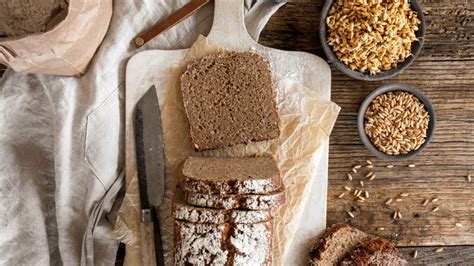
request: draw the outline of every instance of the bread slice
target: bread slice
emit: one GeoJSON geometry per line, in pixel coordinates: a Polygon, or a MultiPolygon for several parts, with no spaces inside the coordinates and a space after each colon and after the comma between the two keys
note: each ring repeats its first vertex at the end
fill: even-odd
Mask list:
{"type": "Polygon", "coordinates": [[[275,93],[270,64],[265,58],[258,54],[251,52],[222,52],[208,55],[188,65],[186,70],[181,78],[181,87],[185,111],[189,122],[191,138],[196,150],[204,150],[220,148],[253,141],[259,141],[273,139],[279,137],[279,119],[276,109],[275,93]]]}
{"type": "Polygon", "coordinates": [[[272,265],[273,241],[273,220],[260,223],[250,224],[234,224],[226,223],[222,224],[200,223],[193,223],[179,220],[175,220],[175,265],[272,265]]]}
{"type": "Polygon", "coordinates": [[[209,194],[189,192],[185,192],[185,201],[189,204],[204,207],[222,209],[234,209],[257,210],[267,209],[284,204],[285,196],[283,189],[269,194],[209,194]]]}
{"type": "Polygon", "coordinates": [[[380,265],[389,266],[393,266],[408,265],[406,261],[403,258],[400,252],[391,244],[387,240],[380,238],[373,238],[363,245],[359,246],[342,260],[341,265],[347,265],[356,266],[360,265],[375,266],[380,265]]]}
{"type": "Polygon", "coordinates": [[[336,224],[327,230],[321,239],[320,244],[316,246],[310,251],[309,260],[309,265],[316,265],[320,266],[333,265],[338,265],[341,259],[351,252],[353,249],[369,240],[370,236],[367,234],[357,229],[344,224],[336,224]]]}
{"type": "Polygon", "coordinates": [[[209,194],[264,194],[275,191],[281,188],[281,179],[279,170],[276,162],[273,157],[269,156],[265,157],[228,158],[218,157],[189,157],[184,164],[182,172],[183,178],[181,185],[184,190],[194,192],[209,194]]]}
{"type": "Polygon", "coordinates": [[[216,224],[229,223],[236,223],[249,224],[263,222],[272,219],[272,209],[252,210],[245,210],[233,209],[229,210],[221,209],[216,209],[192,206],[184,202],[184,196],[181,191],[177,191],[173,204],[173,215],[175,219],[196,223],[212,223],[216,224]]]}

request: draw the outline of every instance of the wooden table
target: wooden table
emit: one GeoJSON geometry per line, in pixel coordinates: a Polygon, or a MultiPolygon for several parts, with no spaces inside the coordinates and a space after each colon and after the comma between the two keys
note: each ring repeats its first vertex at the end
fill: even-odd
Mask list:
{"type": "MultiPolygon", "coordinates": [[[[411,67],[397,77],[381,82],[368,82],[358,81],[346,76],[332,66],[332,100],[341,106],[341,111],[331,136],[329,163],[328,223],[348,223],[372,234],[388,238],[395,242],[413,264],[474,264],[474,35],[474,2],[470,0],[441,0],[437,1],[421,1],[427,24],[425,43],[422,53],[411,67]],[[372,90],[380,85],[394,82],[411,84],[422,90],[431,100],[436,109],[437,126],[431,145],[419,156],[406,162],[384,162],[374,157],[362,144],[357,133],[356,117],[360,103],[372,90]],[[349,194],[338,200],[338,195],[344,191],[345,184],[360,189],[359,180],[364,180],[364,189],[369,191],[369,199],[364,203],[355,202],[349,194]],[[347,181],[346,175],[355,164],[365,165],[368,158],[375,164],[376,179],[367,182],[365,175],[369,169],[362,167],[352,182],[347,181]],[[390,198],[397,199],[401,192],[411,194],[387,206],[383,203],[390,198]],[[439,198],[439,201],[422,206],[424,199],[439,198]],[[392,215],[394,211],[402,212],[402,219],[393,220],[392,215]],[[413,251],[418,250],[418,258],[412,259],[413,251]],[[473,175],[473,181],[467,182],[467,174],[473,175]],[[354,212],[355,218],[350,218],[346,211],[354,212]],[[438,247],[445,247],[442,252],[434,252],[438,247]],[[408,168],[407,164],[416,164],[415,168],[408,168]],[[389,164],[396,165],[391,169],[385,168],[389,164]],[[438,205],[440,210],[431,212],[438,205]]],[[[262,33],[260,42],[267,46],[288,50],[306,51],[326,58],[320,45],[318,32],[320,11],[324,0],[299,0],[298,3],[288,3],[273,16],[262,33]]]]}

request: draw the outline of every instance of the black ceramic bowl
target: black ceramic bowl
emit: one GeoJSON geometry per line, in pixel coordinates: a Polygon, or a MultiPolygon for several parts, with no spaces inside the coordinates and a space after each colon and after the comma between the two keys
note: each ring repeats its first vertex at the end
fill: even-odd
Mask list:
{"type": "Polygon", "coordinates": [[[345,74],[355,79],[369,81],[381,80],[389,78],[399,74],[410,65],[414,62],[415,58],[419,55],[424,42],[425,28],[425,21],[421,6],[420,5],[418,0],[411,0],[410,2],[413,10],[417,12],[417,15],[421,22],[415,34],[419,41],[412,41],[411,54],[403,63],[397,65],[397,67],[389,70],[380,72],[372,76],[368,71],[363,73],[355,70],[351,70],[346,64],[340,61],[333,52],[332,47],[327,42],[327,30],[326,19],[334,0],[326,0],[322,10],[320,22],[320,40],[324,51],[329,60],[341,71],[345,74]]]}
{"type": "Polygon", "coordinates": [[[421,153],[421,151],[427,147],[433,135],[435,129],[436,119],[434,108],[428,98],[419,90],[412,86],[401,84],[389,84],[380,87],[371,92],[362,103],[359,110],[357,119],[359,136],[366,147],[377,157],[384,160],[403,160],[411,158],[421,153]],[[364,126],[365,120],[364,116],[367,109],[373,100],[378,96],[385,93],[389,92],[391,91],[404,91],[412,94],[420,100],[424,104],[425,108],[429,114],[430,118],[426,135],[425,141],[418,150],[412,151],[406,154],[394,155],[389,155],[379,150],[374,146],[365,132],[364,126]]]}

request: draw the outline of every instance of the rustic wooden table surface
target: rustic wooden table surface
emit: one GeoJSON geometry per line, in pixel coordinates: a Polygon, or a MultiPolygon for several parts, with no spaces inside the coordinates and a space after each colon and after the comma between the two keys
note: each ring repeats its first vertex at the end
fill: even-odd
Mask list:
{"type": "MultiPolygon", "coordinates": [[[[411,67],[397,77],[379,82],[368,82],[358,81],[346,76],[332,66],[332,100],[342,107],[331,137],[329,163],[328,223],[349,223],[370,233],[388,238],[395,242],[405,254],[407,259],[414,264],[437,264],[474,265],[474,38],[474,0],[439,0],[435,1],[421,1],[425,16],[427,29],[422,53],[411,67]],[[436,109],[437,127],[430,146],[419,156],[407,162],[384,162],[375,158],[362,144],[357,133],[356,115],[360,104],[371,91],[380,85],[394,82],[411,84],[422,90],[431,100],[436,109]],[[338,195],[344,191],[344,185],[360,188],[359,180],[364,180],[364,189],[369,190],[369,199],[364,203],[355,202],[349,194],[338,200],[338,195]],[[363,168],[355,176],[352,182],[347,181],[346,175],[353,165],[364,164],[368,158],[375,164],[376,179],[367,182],[365,175],[369,169],[363,168]],[[411,194],[387,206],[383,203],[390,198],[397,198],[402,192],[411,194]],[[400,211],[403,218],[396,220],[392,219],[393,211],[400,211]],[[422,206],[423,200],[437,198],[438,202],[430,202],[426,207],[422,206]],[[467,174],[473,175],[473,181],[467,182],[467,174]],[[418,258],[412,258],[413,251],[418,250],[418,258]],[[350,211],[356,216],[352,219],[345,211],[350,211]],[[389,164],[395,164],[394,169],[385,168],[389,164]],[[415,168],[408,168],[407,164],[416,164],[415,168]],[[434,252],[440,247],[445,247],[442,251],[434,252]],[[431,212],[438,205],[440,210],[431,212]]],[[[320,11],[324,0],[300,0],[285,5],[271,19],[261,35],[260,42],[264,45],[286,50],[305,51],[326,58],[320,45],[318,32],[320,11]]]]}
{"type": "MultiPolygon", "coordinates": [[[[474,181],[468,182],[466,176],[474,173],[474,0],[442,0],[432,1],[422,0],[422,4],[427,24],[425,43],[422,53],[411,67],[397,77],[381,82],[366,82],[350,79],[332,66],[332,100],[342,107],[340,115],[332,133],[330,145],[329,170],[328,225],[336,223],[349,223],[375,235],[386,237],[397,243],[411,263],[426,265],[474,265],[474,181]],[[391,82],[408,83],[420,88],[432,101],[437,111],[437,127],[431,144],[421,155],[410,161],[398,163],[383,162],[373,157],[360,141],[356,128],[356,116],[360,103],[370,91],[379,86],[391,82]],[[364,189],[369,190],[370,196],[366,203],[354,202],[351,197],[337,198],[345,185],[360,188],[359,180],[364,180],[364,189]],[[369,158],[375,165],[374,171],[377,177],[372,181],[366,181],[363,175],[370,169],[362,168],[351,183],[345,177],[353,165],[364,164],[369,158]],[[387,206],[383,203],[390,198],[397,198],[402,192],[411,194],[387,206]],[[392,220],[392,213],[398,209],[402,214],[402,219],[392,220]],[[439,201],[422,206],[424,199],[439,198],[439,201]],[[419,251],[416,260],[411,256],[415,250],[419,251]],[[356,216],[352,219],[345,212],[350,211],[356,216]],[[386,164],[395,164],[393,169],[386,168],[386,164]],[[416,164],[415,168],[405,167],[410,163],[416,164]],[[445,247],[440,253],[435,251],[440,247],[445,247]],[[438,205],[439,211],[431,212],[438,205]]],[[[318,36],[319,14],[324,0],[298,0],[297,3],[288,3],[273,16],[259,39],[262,44],[276,48],[309,52],[325,58],[320,45],[318,36]]]]}

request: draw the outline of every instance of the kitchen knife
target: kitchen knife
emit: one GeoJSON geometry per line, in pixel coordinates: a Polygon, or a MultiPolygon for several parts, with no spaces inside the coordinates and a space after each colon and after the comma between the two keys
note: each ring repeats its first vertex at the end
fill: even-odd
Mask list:
{"type": "Polygon", "coordinates": [[[136,155],[136,164],[139,188],[141,207],[141,222],[145,224],[153,224],[156,264],[160,266],[164,264],[164,259],[162,245],[161,233],[158,218],[158,206],[162,203],[164,195],[165,183],[164,152],[163,136],[161,118],[161,114],[155,87],[153,85],[139,101],[135,107],[134,118],[134,128],[136,155]]]}

